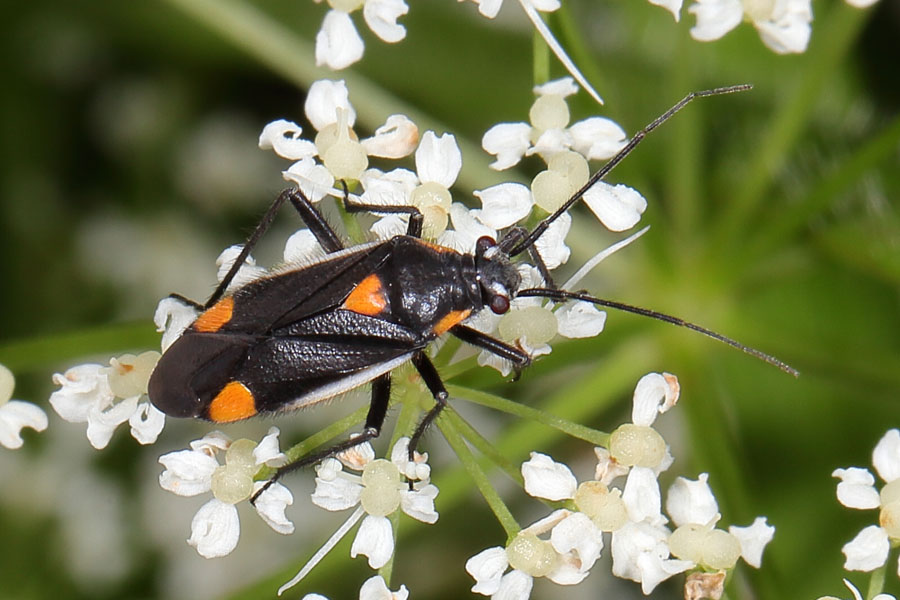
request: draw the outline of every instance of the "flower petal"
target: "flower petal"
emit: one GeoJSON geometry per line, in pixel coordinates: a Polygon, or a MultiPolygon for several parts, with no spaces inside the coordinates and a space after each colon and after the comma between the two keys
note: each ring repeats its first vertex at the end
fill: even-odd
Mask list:
{"type": "Polygon", "coordinates": [[[349,92],[345,82],[341,80],[336,81],[323,79],[315,82],[309,88],[304,106],[304,112],[318,132],[330,125],[338,122],[338,115],[337,110],[341,109],[347,112],[347,123],[350,128],[355,124],[356,113],[349,101],[349,92]]]}
{"type": "Polygon", "coordinates": [[[253,457],[257,465],[265,465],[271,467],[280,467],[287,463],[287,458],[285,454],[280,451],[278,439],[280,432],[277,427],[272,427],[268,430],[267,434],[252,451],[253,457]]]}
{"type": "Polygon", "coordinates": [[[550,542],[558,553],[565,555],[571,553],[576,557],[577,571],[580,576],[577,581],[571,580],[562,581],[552,573],[547,577],[556,583],[563,585],[569,585],[580,582],[586,576],[600,555],[603,547],[602,533],[585,513],[576,512],[568,516],[551,530],[550,542]]]}
{"type": "Polygon", "coordinates": [[[533,579],[530,575],[518,570],[514,570],[502,576],[500,583],[500,587],[497,593],[492,596],[492,600],[528,600],[533,586],[533,579]]]}
{"type": "Polygon", "coordinates": [[[572,218],[568,213],[564,213],[546,229],[544,233],[535,242],[534,246],[540,255],[549,270],[553,270],[566,262],[572,252],[565,243],[565,239],[568,234],[572,222],[572,218]]]}
{"type": "Polygon", "coordinates": [[[363,488],[360,484],[343,478],[336,478],[332,480],[326,480],[316,476],[316,488],[311,497],[313,504],[330,511],[336,511],[348,509],[359,503],[360,496],[363,488]]]}
{"type": "Polygon", "coordinates": [[[129,420],[138,408],[138,397],[124,399],[103,410],[95,406],[88,415],[87,437],[92,446],[97,449],[102,449],[107,446],[116,428],[123,423],[129,420]]]}
{"type": "Polygon", "coordinates": [[[334,177],[327,168],[319,164],[312,158],[306,158],[293,163],[287,170],[282,172],[283,180],[295,183],[300,190],[313,203],[318,202],[330,192],[334,183],[334,177]]]}
{"type": "Polygon", "coordinates": [[[873,465],[881,478],[888,483],[900,478],[900,430],[896,429],[891,429],[883,436],[876,446],[873,452],[873,465]]]}
{"type": "Polygon", "coordinates": [[[493,126],[482,136],[482,147],[487,153],[496,156],[496,161],[489,166],[493,169],[502,171],[519,163],[531,145],[530,136],[532,128],[530,124],[521,123],[501,123],[493,126]]]}
{"type": "Polygon", "coordinates": [[[867,469],[853,467],[846,469],[835,469],[831,475],[842,480],[837,486],[837,497],[840,503],[846,507],[858,509],[872,509],[880,507],[880,499],[878,490],[874,486],[874,477],[867,469]]]}
{"type": "Polygon", "coordinates": [[[680,11],[684,0],[649,0],[650,3],[664,8],[673,14],[676,22],[680,21],[680,11]]]}
{"type": "MultiPolygon", "coordinates": [[[[326,66],[334,70],[343,69],[362,59],[364,48],[364,43],[348,14],[335,10],[330,10],[326,15],[323,21],[322,26],[316,37],[315,57],[317,66],[326,66]]],[[[317,130],[323,129],[310,118],[317,130]]]]}
{"type": "MultiPolygon", "coordinates": [[[[254,507],[262,519],[273,529],[277,532],[286,535],[293,533],[295,529],[294,524],[286,517],[285,512],[287,506],[293,504],[293,497],[289,489],[277,482],[272,485],[255,500],[254,507]]],[[[256,481],[253,490],[254,494],[265,485],[265,481],[256,481]]]]}
{"type": "Polygon", "coordinates": [[[291,160],[298,160],[315,156],[317,151],[314,143],[302,138],[302,128],[294,122],[283,119],[280,119],[267,124],[260,135],[258,145],[260,149],[272,149],[278,156],[291,160]]]}
{"type": "Polygon", "coordinates": [[[409,594],[407,589],[403,584],[397,592],[391,592],[382,576],[375,575],[364,582],[360,589],[359,600],[407,600],[409,594]]]}
{"type": "Polygon", "coordinates": [[[689,524],[712,525],[720,517],[716,500],[707,482],[708,478],[708,473],[701,473],[696,482],[679,476],[667,491],[666,510],[676,526],[689,524]]]}
{"type": "Polygon", "coordinates": [[[653,424],[657,415],[670,409],[677,401],[680,389],[677,378],[669,373],[650,373],[643,376],[636,385],[633,400],[632,422],[638,425],[649,426],[653,424]]]}
{"type": "Polygon", "coordinates": [[[196,548],[199,554],[206,558],[222,557],[233,551],[237,544],[240,533],[240,525],[236,507],[216,499],[212,499],[201,507],[195,515],[191,524],[192,534],[187,543],[196,548]]]}
{"type": "Polygon", "coordinates": [[[158,332],[162,332],[161,349],[164,353],[169,347],[197,317],[197,311],[191,306],[174,298],[164,298],[158,304],[153,318],[158,332]]]}
{"type": "Polygon", "coordinates": [[[626,506],[630,520],[637,522],[646,520],[653,521],[658,520],[661,515],[661,496],[656,475],[652,469],[645,467],[632,467],[627,477],[622,495],[622,499],[626,506]]]}
{"type": "Polygon", "coordinates": [[[612,533],[611,548],[613,563],[612,571],[613,575],[641,583],[643,593],[648,596],[657,585],[669,577],[694,567],[694,562],[673,559],[669,559],[669,552],[666,541],[670,533],[665,527],[647,522],[629,522],[612,533]]]}
{"type": "Polygon", "coordinates": [[[183,450],[165,454],[159,457],[158,461],[166,468],[159,476],[160,487],[181,496],[193,496],[211,490],[211,476],[219,465],[216,459],[203,452],[191,450],[183,450]]]}
{"type": "Polygon", "coordinates": [[[537,96],[550,95],[558,95],[564,97],[576,94],[579,88],[572,77],[566,76],[533,87],[533,91],[537,96]]]}
{"type": "Polygon", "coordinates": [[[767,19],[763,20],[754,19],[754,23],[764,44],[772,50],[780,54],[795,53],[803,53],[807,48],[811,33],[812,10],[810,0],[776,0],[772,13],[767,19]]]}
{"type": "Polygon", "coordinates": [[[475,593],[491,596],[499,590],[502,577],[508,566],[508,559],[505,549],[501,547],[491,547],[466,560],[465,569],[475,580],[476,584],[470,589],[475,593]]]}
{"type": "Polygon", "coordinates": [[[287,264],[306,264],[324,257],[324,251],[316,239],[314,234],[308,229],[300,229],[290,236],[286,242],[283,255],[283,261],[287,264]]]}
{"type": "Polygon", "coordinates": [[[865,528],[852,540],[842,547],[842,552],[846,558],[844,565],[844,569],[869,572],[884,565],[888,557],[890,542],[887,532],[879,526],[872,525],[865,528]]]}
{"type": "Polygon", "coordinates": [[[462,156],[454,136],[446,132],[439,139],[433,131],[426,131],[415,154],[416,171],[422,183],[431,182],[437,183],[448,189],[453,185],[461,169],[462,161],[462,156]]]}
{"type": "Polygon", "coordinates": [[[605,325],[606,317],[606,312],[598,309],[592,303],[578,301],[566,304],[554,312],[558,322],[558,334],[570,339],[594,337],[602,331],[605,325]]]}
{"type": "Polygon", "coordinates": [[[139,403],[136,410],[128,419],[131,430],[132,437],[137,440],[141,445],[154,444],[165,425],[165,415],[149,402],[145,401],[139,403]]]}
{"type": "Polygon", "coordinates": [[[751,525],[747,527],[729,526],[729,532],[738,539],[741,549],[741,555],[745,562],[756,568],[760,568],[761,564],[762,553],[765,547],[772,539],[775,532],[775,528],[767,524],[765,517],[757,517],[751,525]]]}
{"type": "Polygon", "coordinates": [[[554,501],[574,498],[577,487],[577,480],[571,471],[565,464],[556,462],[549,456],[535,452],[531,452],[530,459],[522,464],[521,469],[524,480],[525,490],[529,495],[554,501]]]}
{"type": "Polygon", "coordinates": [[[612,120],[601,117],[592,117],[575,123],[567,129],[572,137],[572,148],[589,159],[598,160],[609,159],[621,150],[625,145],[627,136],[622,128],[612,120]]]}
{"type": "Polygon", "coordinates": [[[396,22],[399,17],[407,14],[409,9],[404,0],[366,0],[363,7],[363,16],[370,29],[382,40],[389,43],[397,43],[406,36],[406,28],[396,22]]]}
{"type": "Polygon", "coordinates": [[[696,16],[697,22],[695,26],[691,28],[690,33],[695,40],[702,41],[711,41],[719,39],[739,24],[743,17],[743,7],[740,0],[697,0],[687,11],[696,16]]]}
{"type": "Polygon", "coordinates": [[[408,156],[415,150],[419,140],[418,129],[414,122],[404,115],[396,114],[388,117],[385,124],[376,129],[373,137],[367,138],[361,142],[368,155],[386,158],[397,159],[408,156]]]}
{"type": "Polygon", "coordinates": [[[423,522],[431,524],[435,523],[439,516],[434,507],[434,500],[438,494],[438,488],[431,484],[427,484],[419,489],[411,491],[406,489],[401,492],[401,509],[409,516],[423,522]]]}
{"type": "Polygon", "coordinates": [[[527,186],[516,183],[503,183],[479,191],[475,191],[473,195],[481,200],[482,208],[477,214],[478,220],[496,230],[503,229],[516,223],[530,214],[534,201],[530,190],[527,186]]]}
{"type": "Polygon", "coordinates": [[[389,520],[385,517],[378,517],[368,514],[363,520],[351,547],[350,555],[353,559],[360,554],[367,555],[369,566],[374,569],[380,569],[389,561],[394,549],[393,531],[389,520]]]}
{"type": "Polygon", "coordinates": [[[629,229],[638,223],[647,206],[647,202],[640,193],[632,188],[621,184],[613,186],[601,181],[595,184],[585,192],[583,199],[594,214],[609,230],[617,232],[629,229]]]}
{"type": "Polygon", "coordinates": [[[52,379],[55,384],[62,388],[52,393],[49,400],[52,407],[64,420],[75,423],[86,422],[94,406],[105,407],[113,403],[114,397],[108,383],[108,378],[103,371],[104,367],[98,364],[84,364],[69,369],[63,374],[54,374],[52,379]]]}
{"type": "Polygon", "coordinates": [[[0,445],[10,449],[20,448],[23,444],[23,440],[21,436],[21,431],[24,427],[28,427],[41,432],[48,427],[48,418],[45,412],[34,404],[17,400],[12,400],[0,406],[0,445]]]}

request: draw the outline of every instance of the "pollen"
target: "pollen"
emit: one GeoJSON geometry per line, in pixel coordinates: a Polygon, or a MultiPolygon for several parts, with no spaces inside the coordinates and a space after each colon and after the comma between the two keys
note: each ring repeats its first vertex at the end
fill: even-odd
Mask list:
{"type": "Polygon", "coordinates": [[[234,300],[230,297],[226,297],[219,301],[214,305],[199,316],[193,324],[194,331],[209,333],[215,332],[222,328],[232,317],[234,306],[234,300]]]}
{"type": "Polygon", "coordinates": [[[236,381],[227,383],[210,404],[208,411],[209,420],[220,423],[226,423],[248,418],[256,414],[255,399],[252,393],[243,383],[236,381]]]}

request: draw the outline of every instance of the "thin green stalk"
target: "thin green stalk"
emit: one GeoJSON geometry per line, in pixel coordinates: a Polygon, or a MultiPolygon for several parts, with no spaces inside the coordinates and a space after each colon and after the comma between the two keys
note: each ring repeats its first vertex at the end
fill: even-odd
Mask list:
{"type": "Polygon", "coordinates": [[[521,528],[499,495],[490,482],[466,444],[451,419],[442,416],[437,419],[437,424],[442,433],[493,512],[509,538],[515,536],[521,528]]]}
{"type": "MultiPolygon", "coordinates": [[[[251,4],[238,0],[168,0],[168,2],[208,27],[276,73],[301,88],[307,88],[318,79],[335,78],[332,71],[314,66],[314,46],[251,4]]],[[[346,81],[359,123],[371,131],[382,124],[387,116],[398,113],[405,114],[417,124],[420,130],[447,131],[451,128],[351,69],[341,71],[340,77],[346,81]]],[[[480,189],[504,181],[504,175],[490,169],[479,144],[458,135],[456,139],[463,156],[463,166],[456,183],[458,187],[467,190],[480,189]]]]}
{"type": "Polygon", "coordinates": [[[285,452],[289,462],[293,462],[308,454],[314,449],[320,446],[364,420],[369,409],[368,405],[361,407],[347,416],[335,422],[293,446],[285,452]]]}
{"type": "Polygon", "coordinates": [[[885,564],[871,572],[871,575],[867,592],[865,596],[867,600],[871,600],[879,594],[883,592],[884,588],[887,565],[890,561],[886,561],[885,564]]]}
{"type": "Polygon", "coordinates": [[[499,396],[478,390],[455,385],[447,385],[448,390],[453,397],[457,397],[503,412],[546,425],[575,438],[584,440],[592,444],[605,446],[608,441],[609,434],[556,416],[543,410],[512,401],[499,396]]]}
{"type": "Polygon", "coordinates": [[[521,486],[525,484],[518,466],[501,454],[492,443],[483,436],[454,410],[448,406],[444,413],[466,440],[482,454],[499,467],[508,475],[521,486]]]}

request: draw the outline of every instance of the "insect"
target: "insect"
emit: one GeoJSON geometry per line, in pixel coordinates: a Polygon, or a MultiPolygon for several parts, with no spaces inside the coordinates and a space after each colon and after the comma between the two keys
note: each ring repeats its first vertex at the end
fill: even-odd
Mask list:
{"type": "Polygon", "coordinates": [[[400,213],[410,215],[406,235],[346,248],[328,223],[299,189],[287,189],[279,195],[251,235],[234,264],[208,300],[202,305],[173,294],[202,312],[162,356],[149,381],[149,397],[155,406],[170,416],[199,418],[221,423],[312,406],[368,382],[372,384],[372,398],[362,433],[279,469],[270,483],[287,471],[309,465],[379,436],[390,400],[391,370],[411,361],[436,402],[419,423],[409,443],[410,456],[424,433],[446,405],[450,396],[425,349],[445,332],[512,362],[518,370],[530,364],[532,358],[521,349],[463,324],[467,318],[486,308],[500,315],[509,311],[511,298],[535,296],[557,301],[578,300],[638,314],[690,328],[757,357],[796,376],[797,372],[781,361],[714,332],[672,316],[555,287],[534,245],[547,228],[615,167],[648,134],[694,98],[745,90],[750,86],[734,86],[691,93],[636,134],[629,143],[564,204],[529,231],[513,227],[499,241],[483,236],[469,255],[422,240],[423,214],[411,206],[374,206],[350,201],[345,187],[345,202],[348,212],[400,213]],[[283,204],[289,200],[327,254],[321,260],[252,281],[228,295],[226,289],[283,204]],[[545,287],[520,289],[521,279],[512,258],[529,251],[545,279],[545,287]]]}

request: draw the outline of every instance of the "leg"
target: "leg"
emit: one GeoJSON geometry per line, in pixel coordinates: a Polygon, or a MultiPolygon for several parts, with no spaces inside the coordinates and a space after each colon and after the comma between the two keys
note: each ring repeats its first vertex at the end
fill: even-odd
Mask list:
{"type": "Polygon", "coordinates": [[[489,335],[475,329],[461,325],[458,325],[450,329],[450,333],[469,344],[479,347],[514,363],[517,369],[527,367],[531,361],[531,357],[520,349],[505,343],[489,335]]]}
{"type": "Polygon", "coordinates": [[[424,433],[446,406],[449,395],[436,369],[430,359],[422,351],[413,355],[412,362],[431,393],[435,401],[435,405],[419,423],[409,441],[409,459],[413,460],[415,450],[424,433]]]}
{"type": "Polygon", "coordinates": [[[270,226],[278,210],[286,200],[290,200],[292,204],[304,222],[319,242],[327,252],[334,252],[343,248],[340,240],[319,212],[299,189],[293,188],[282,191],[262,218],[254,231],[245,243],[240,253],[230,269],[219,285],[204,305],[204,308],[209,308],[221,298],[252,250],[270,226]]]}
{"type": "Polygon", "coordinates": [[[390,372],[372,380],[372,399],[363,431],[359,434],[349,439],[335,444],[319,452],[305,456],[293,462],[279,468],[275,474],[249,499],[252,505],[259,496],[286,473],[314,464],[357,446],[378,437],[385,419],[390,398],[390,372]]]}
{"type": "Polygon", "coordinates": [[[383,205],[362,203],[350,200],[348,191],[345,182],[341,181],[345,191],[344,198],[345,208],[349,213],[368,212],[379,214],[408,214],[410,218],[406,234],[412,237],[421,238],[424,218],[421,212],[417,207],[409,205],[383,205]]]}

